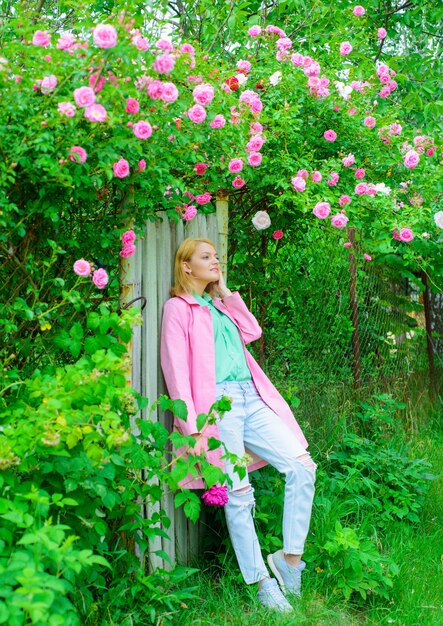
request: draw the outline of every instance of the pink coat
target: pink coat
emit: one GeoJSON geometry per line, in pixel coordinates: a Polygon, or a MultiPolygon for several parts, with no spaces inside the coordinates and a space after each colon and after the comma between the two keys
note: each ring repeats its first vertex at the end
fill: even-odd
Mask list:
{"type": "MultiPolygon", "coordinates": [[[[208,307],[203,307],[190,295],[184,294],[168,300],[164,306],[161,337],[161,365],[170,398],[184,400],[188,409],[188,416],[186,422],[174,417],[174,428],[185,435],[197,434],[196,418],[199,413],[207,413],[215,400],[216,379],[214,338],[211,314],[208,307]]],[[[255,385],[262,399],[276,414],[276,419],[282,419],[291,429],[304,447],[309,446],[287,403],[272,384],[248,350],[244,348],[247,362],[255,385]]],[[[239,329],[244,345],[259,338],[262,332],[255,317],[250,313],[238,292],[221,300],[214,298],[214,305],[231,319],[239,329]]],[[[222,468],[221,449],[207,452],[208,461],[222,468]]],[[[188,478],[181,485],[195,489],[204,488],[203,480],[188,478]]],[[[256,455],[252,455],[253,461],[247,471],[252,471],[267,464],[256,455]]],[[[205,436],[218,438],[218,430],[216,425],[209,425],[204,432],[205,436]]]]}

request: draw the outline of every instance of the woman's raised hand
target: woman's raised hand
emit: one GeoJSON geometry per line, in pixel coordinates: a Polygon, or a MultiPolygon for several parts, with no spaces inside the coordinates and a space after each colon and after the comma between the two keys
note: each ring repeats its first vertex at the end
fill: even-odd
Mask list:
{"type": "Polygon", "coordinates": [[[220,270],[219,274],[219,278],[217,282],[217,290],[219,295],[222,299],[225,297],[232,295],[232,293],[227,287],[222,273],[220,270]]]}

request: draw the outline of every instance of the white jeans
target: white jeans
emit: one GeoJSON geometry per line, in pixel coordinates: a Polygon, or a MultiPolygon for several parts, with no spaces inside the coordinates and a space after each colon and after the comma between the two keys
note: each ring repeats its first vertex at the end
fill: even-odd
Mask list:
{"type": "MultiPolygon", "coordinates": [[[[230,381],[217,384],[216,393],[217,400],[224,394],[232,399],[232,409],[217,420],[220,438],[229,452],[241,457],[245,454],[245,446],[286,476],[283,519],[283,551],[288,554],[302,554],[309,527],[314,493],[315,471],[316,467],[309,455],[290,429],[261,399],[252,381],[230,381]]],[[[228,486],[228,502],[225,507],[225,513],[230,536],[242,575],[248,585],[270,576],[264,563],[255,529],[252,513],[255,502],[253,490],[249,483],[248,475],[241,479],[230,462],[225,459],[225,470],[232,481],[232,486],[228,486]]]]}

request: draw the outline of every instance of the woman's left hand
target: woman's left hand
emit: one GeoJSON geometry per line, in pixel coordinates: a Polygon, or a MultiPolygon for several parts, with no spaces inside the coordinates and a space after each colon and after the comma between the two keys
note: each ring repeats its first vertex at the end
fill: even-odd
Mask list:
{"type": "Polygon", "coordinates": [[[227,287],[222,273],[220,269],[219,276],[219,278],[216,284],[217,291],[218,291],[220,298],[228,297],[228,296],[232,295],[232,293],[227,287]]]}

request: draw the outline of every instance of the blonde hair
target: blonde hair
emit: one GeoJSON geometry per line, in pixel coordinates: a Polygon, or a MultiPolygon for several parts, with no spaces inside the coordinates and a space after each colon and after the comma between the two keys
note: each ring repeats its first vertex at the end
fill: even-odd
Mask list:
{"type": "MultiPolygon", "coordinates": [[[[211,245],[215,250],[216,248],[215,244],[210,240],[205,238],[186,238],[180,245],[176,253],[174,264],[174,284],[170,291],[171,296],[176,296],[185,293],[192,294],[192,279],[188,273],[186,273],[183,267],[183,262],[189,262],[196,251],[198,244],[205,243],[211,245]]],[[[210,286],[205,292],[212,296],[215,295],[215,290],[210,286]]]]}

